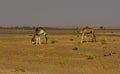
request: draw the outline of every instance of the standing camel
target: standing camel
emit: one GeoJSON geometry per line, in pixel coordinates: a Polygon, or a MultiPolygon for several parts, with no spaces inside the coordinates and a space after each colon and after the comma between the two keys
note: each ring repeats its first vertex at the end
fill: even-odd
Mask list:
{"type": "Polygon", "coordinates": [[[84,39],[87,43],[88,41],[88,35],[91,35],[93,43],[94,42],[96,42],[95,30],[91,28],[87,27],[86,27],[81,30],[78,28],[77,27],[76,31],[79,37],[79,34],[82,34],[81,39],[81,43],[83,43],[84,39]]]}
{"type": "Polygon", "coordinates": [[[43,35],[44,35],[44,39],[46,44],[47,44],[47,35],[45,29],[41,27],[37,27],[35,30],[32,40],[32,43],[35,44],[41,44],[41,40],[40,36],[43,35]]]}

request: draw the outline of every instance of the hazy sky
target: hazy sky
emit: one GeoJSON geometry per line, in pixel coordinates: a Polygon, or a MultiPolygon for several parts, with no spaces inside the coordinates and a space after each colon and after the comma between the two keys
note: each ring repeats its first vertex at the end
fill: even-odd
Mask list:
{"type": "Polygon", "coordinates": [[[69,26],[73,25],[73,26],[77,24],[84,24],[92,25],[90,24],[97,25],[102,25],[111,26],[111,25],[115,26],[119,26],[120,24],[120,0],[0,0],[0,26],[7,25],[11,26],[20,25],[27,25],[25,26],[39,24],[45,26],[61,26],[65,25],[69,26]]]}

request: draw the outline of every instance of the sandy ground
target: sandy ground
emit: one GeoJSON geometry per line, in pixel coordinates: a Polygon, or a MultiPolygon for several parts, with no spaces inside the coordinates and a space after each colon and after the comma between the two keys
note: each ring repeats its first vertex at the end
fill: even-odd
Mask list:
{"type": "Polygon", "coordinates": [[[118,36],[97,36],[97,42],[92,42],[80,44],[80,39],[73,35],[48,35],[48,44],[44,44],[44,43],[42,40],[43,44],[41,45],[33,45],[31,44],[31,40],[32,36],[29,34],[0,34],[0,74],[120,74],[120,37],[118,36]],[[74,48],[78,48],[77,50],[73,50],[74,48]],[[54,40],[54,44],[53,42],[54,40]]]}

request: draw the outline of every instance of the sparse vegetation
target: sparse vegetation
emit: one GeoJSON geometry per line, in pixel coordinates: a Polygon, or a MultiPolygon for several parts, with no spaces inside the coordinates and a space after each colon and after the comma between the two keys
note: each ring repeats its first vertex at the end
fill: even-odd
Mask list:
{"type": "Polygon", "coordinates": [[[15,68],[17,69],[13,69],[15,70],[11,72],[25,72],[25,70],[20,68],[15,68]]]}
{"type": "Polygon", "coordinates": [[[71,50],[79,50],[77,49],[79,48],[75,47],[71,50]]]}
{"type": "Polygon", "coordinates": [[[105,37],[104,37],[100,40],[101,44],[107,44],[107,41],[105,37]]]}
{"type": "Polygon", "coordinates": [[[75,40],[71,38],[70,41],[71,41],[75,40]]]}
{"type": "Polygon", "coordinates": [[[53,44],[57,42],[55,39],[52,39],[51,42],[53,44]]]}
{"type": "Polygon", "coordinates": [[[108,48],[104,46],[103,48],[105,49],[108,48]]]}
{"type": "Polygon", "coordinates": [[[86,56],[88,60],[91,60],[95,58],[95,55],[91,53],[86,53],[86,56]]]}
{"type": "MultiPolygon", "coordinates": [[[[105,37],[104,38],[103,30],[99,32],[102,35],[102,36],[97,35],[97,41],[100,41],[98,42],[93,42],[80,44],[80,38],[77,38],[76,35],[72,34],[73,30],[65,31],[67,30],[54,30],[51,31],[47,30],[48,33],[49,31],[48,44],[36,45],[32,45],[31,40],[31,36],[28,35],[30,35],[35,31],[33,30],[11,30],[5,29],[7,30],[2,29],[1,31],[0,29],[0,73],[6,73],[10,74],[8,72],[18,73],[25,72],[41,72],[44,74],[69,74],[83,74],[81,73],[89,74],[87,73],[95,74],[104,72],[104,74],[114,74],[114,73],[118,74],[120,73],[119,68],[120,70],[120,66],[118,65],[120,60],[119,47],[120,49],[120,40],[119,36],[113,36],[116,34],[116,31],[112,30],[115,34],[111,34],[110,31],[108,33],[112,35],[105,37]],[[103,40],[103,44],[109,42],[109,44],[101,45],[101,40],[103,40]],[[74,39],[74,41],[70,41],[70,39],[74,39]],[[71,49],[76,48],[73,50],[71,49]],[[79,41],[79,45],[78,43],[79,41]],[[107,68],[107,72],[106,70],[107,68]]],[[[107,29],[106,32],[107,34],[107,29]]],[[[96,31],[97,32],[98,34],[98,31],[96,31]]]]}
{"type": "Polygon", "coordinates": [[[105,28],[102,26],[100,26],[99,29],[102,30],[105,28]]]}

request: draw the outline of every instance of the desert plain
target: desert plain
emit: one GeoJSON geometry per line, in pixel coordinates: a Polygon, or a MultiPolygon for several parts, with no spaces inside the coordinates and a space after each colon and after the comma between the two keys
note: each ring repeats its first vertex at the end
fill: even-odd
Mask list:
{"type": "MultiPolygon", "coordinates": [[[[0,74],[120,74],[120,30],[97,30],[95,34],[96,34],[97,42],[93,42],[85,43],[87,42],[81,43],[80,44],[81,37],[77,37],[73,30],[47,30],[48,34],[48,44],[46,44],[45,45],[44,40],[42,40],[42,45],[34,45],[31,43],[31,39],[33,35],[34,31],[35,30],[27,30],[7,29],[0,29],[0,74]]],[[[43,39],[44,38],[42,36],[41,39],[43,39]]]]}

